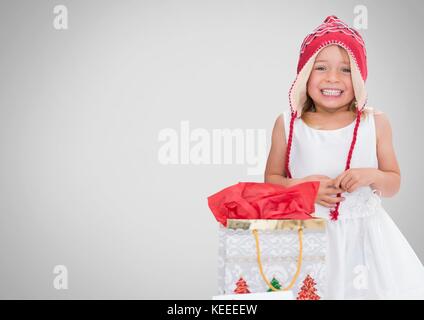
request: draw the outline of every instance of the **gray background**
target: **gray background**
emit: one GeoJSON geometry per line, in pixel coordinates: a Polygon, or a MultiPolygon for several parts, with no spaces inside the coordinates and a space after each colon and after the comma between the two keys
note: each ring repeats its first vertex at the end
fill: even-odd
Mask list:
{"type": "Polygon", "coordinates": [[[335,14],[352,26],[355,5],[364,4],[368,9],[368,30],[361,30],[367,46],[369,69],[368,87],[369,104],[387,113],[392,124],[395,146],[402,173],[401,191],[394,197],[383,199],[384,206],[420,257],[424,259],[422,193],[422,72],[424,68],[422,33],[424,24],[423,4],[419,1],[190,1],[0,1],[0,174],[0,298],[69,298],[208,299],[216,293],[217,224],[207,206],[206,197],[238,181],[263,181],[263,176],[247,175],[248,164],[197,165],[191,164],[163,165],[158,162],[159,132],[167,127],[179,131],[181,121],[188,120],[191,128],[218,129],[266,129],[268,154],[271,131],[276,117],[288,106],[287,93],[295,75],[299,47],[304,37],[330,14],[335,14]],[[69,30],[53,29],[53,7],[59,3],[68,7],[69,30]],[[56,290],[53,286],[55,264],[68,267],[69,290],[56,290]]]}

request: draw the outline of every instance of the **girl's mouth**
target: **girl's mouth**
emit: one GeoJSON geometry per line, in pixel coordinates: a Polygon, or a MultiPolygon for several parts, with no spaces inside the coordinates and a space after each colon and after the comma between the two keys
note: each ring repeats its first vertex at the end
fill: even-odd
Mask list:
{"type": "Polygon", "coordinates": [[[321,90],[320,90],[323,95],[327,97],[338,97],[342,95],[343,91],[344,90],[334,89],[323,89],[321,90]]]}

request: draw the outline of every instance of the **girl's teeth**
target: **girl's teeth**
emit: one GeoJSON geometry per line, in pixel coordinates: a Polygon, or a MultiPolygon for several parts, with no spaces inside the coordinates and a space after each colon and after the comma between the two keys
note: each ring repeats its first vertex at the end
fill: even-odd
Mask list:
{"type": "Polygon", "coordinates": [[[342,91],[340,90],[322,90],[320,91],[324,94],[322,95],[333,96],[337,96],[341,95],[342,91]]]}

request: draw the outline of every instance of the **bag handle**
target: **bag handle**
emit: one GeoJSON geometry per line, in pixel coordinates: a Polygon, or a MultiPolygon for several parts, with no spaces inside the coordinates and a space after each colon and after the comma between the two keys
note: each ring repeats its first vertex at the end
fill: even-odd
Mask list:
{"type": "Polygon", "coordinates": [[[260,250],[259,241],[258,230],[256,229],[252,230],[252,232],[255,238],[257,255],[257,260],[259,268],[260,273],[263,279],[268,286],[272,291],[286,291],[291,289],[294,285],[300,273],[302,263],[303,249],[303,241],[302,243],[303,235],[303,229],[301,226],[298,230],[299,248],[299,252],[297,264],[297,269],[290,283],[286,288],[278,289],[273,286],[269,281],[265,275],[263,271],[263,266],[262,266],[260,250]]]}

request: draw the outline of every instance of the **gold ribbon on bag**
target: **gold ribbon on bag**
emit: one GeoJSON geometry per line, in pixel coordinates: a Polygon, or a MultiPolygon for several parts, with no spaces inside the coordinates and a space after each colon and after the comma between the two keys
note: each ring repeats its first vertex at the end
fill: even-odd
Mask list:
{"type": "Polygon", "coordinates": [[[251,230],[255,240],[257,256],[257,261],[260,273],[267,286],[273,291],[287,291],[293,288],[300,273],[303,257],[303,229],[325,231],[326,222],[324,219],[314,218],[315,219],[301,220],[268,220],[234,219],[227,219],[227,228],[232,229],[236,229],[251,230]],[[298,232],[299,246],[299,252],[296,271],[290,283],[287,287],[280,289],[275,288],[270,282],[264,274],[261,258],[258,230],[283,230],[296,231],[298,232]]]}

